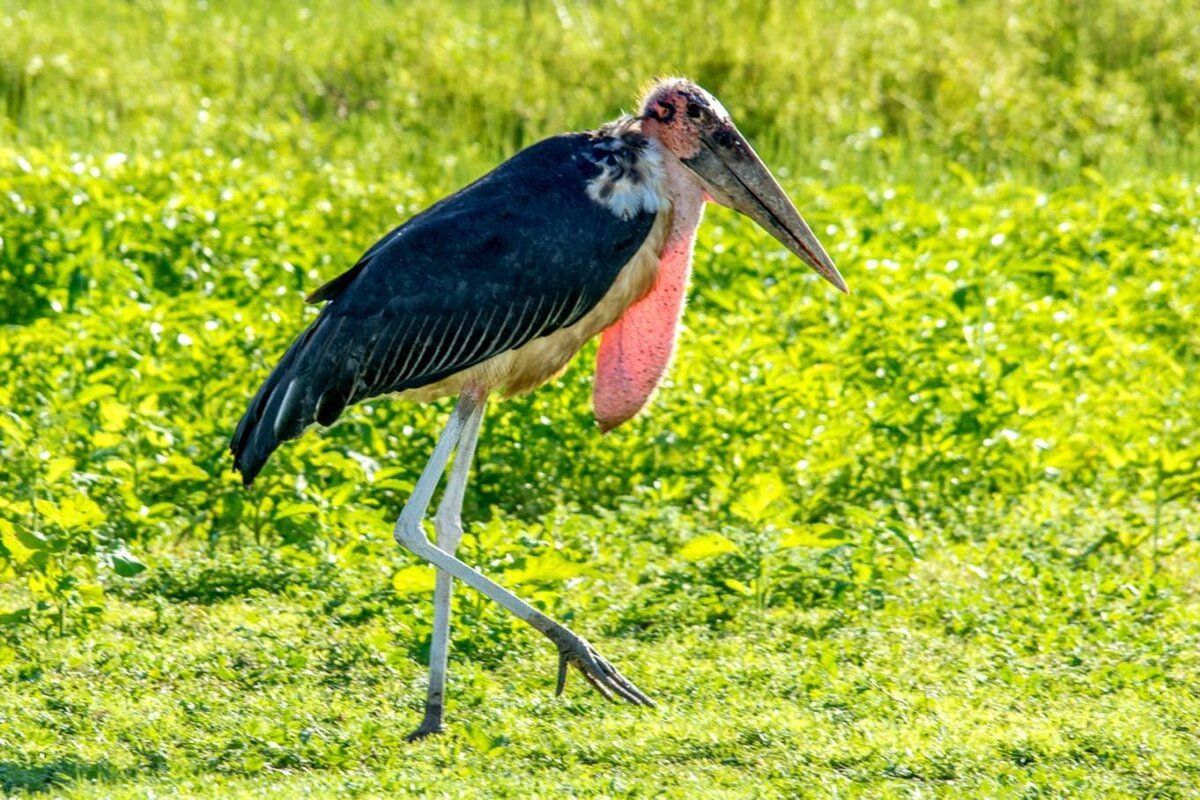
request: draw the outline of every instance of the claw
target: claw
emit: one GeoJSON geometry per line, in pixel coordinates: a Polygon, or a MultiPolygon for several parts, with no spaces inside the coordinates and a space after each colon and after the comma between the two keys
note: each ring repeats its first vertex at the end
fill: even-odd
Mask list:
{"type": "Polygon", "coordinates": [[[559,696],[564,692],[568,666],[574,666],[595,689],[606,699],[612,702],[623,700],[634,705],[654,706],[653,701],[624,676],[583,639],[564,628],[559,627],[547,632],[547,636],[553,640],[560,651],[555,695],[559,696]]]}
{"type": "Polygon", "coordinates": [[[607,700],[611,702],[617,702],[617,697],[602,683],[582,666],[577,664],[577,667],[589,683],[607,700]]]}
{"type": "Polygon", "coordinates": [[[441,733],[444,729],[441,724],[430,724],[426,721],[405,737],[405,741],[410,743],[419,741],[432,735],[441,733]]]}
{"type": "Polygon", "coordinates": [[[442,720],[442,706],[438,704],[427,704],[424,718],[421,724],[413,731],[404,738],[406,742],[415,742],[444,731],[442,720]]]}
{"type": "Polygon", "coordinates": [[[564,690],[566,681],[568,664],[568,656],[565,650],[560,648],[556,690],[555,691],[555,696],[561,696],[564,690]]]}

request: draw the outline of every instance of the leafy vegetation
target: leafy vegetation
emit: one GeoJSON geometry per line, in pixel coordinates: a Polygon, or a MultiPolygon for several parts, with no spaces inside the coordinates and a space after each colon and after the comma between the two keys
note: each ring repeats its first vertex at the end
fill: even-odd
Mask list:
{"type": "Polygon", "coordinates": [[[1113,1],[1085,9],[1075,3],[742,3],[703,16],[660,4],[409,4],[33,3],[0,11],[0,542],[0,787],[73,796],[374,794],[541,795],[1193,796],[1200,788],[1197,558],[1200,187],[1194,180],[1200,21],[1189,3],[1113,1]],[[465,559],[580,630],[661,702],[655,711],[610,707],[580,684],[555,701],[546,644],[472,592],[457,593],[448,735],[414,747],[401,741],[420,716],[433,572],[396,548],[388,533],[448,410],[375,400],[279,451],[252,491],[228,471],[227,436],[253,390],[308,315],[302,294],[346,266],[382,231],[541,135],[613,117],[650,74],[691,73],[721,95],[820,233],[856,293],[837,297],[749,222],[714,208],[702,229],[680,355],[649,413],[602,439],[590,419],[590,348],[555,385],[491,409],[466,510],[465,559]]]}

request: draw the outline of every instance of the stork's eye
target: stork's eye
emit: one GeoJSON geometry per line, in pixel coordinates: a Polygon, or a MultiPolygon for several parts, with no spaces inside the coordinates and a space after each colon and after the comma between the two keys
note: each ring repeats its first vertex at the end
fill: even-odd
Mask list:
{"type": "Polygon", "coordinates": [[[702,107],[698,103],[692,102],[687,103],[687,115],[693,119],[697,119],[702,115],[703,111],[702,107]]]}

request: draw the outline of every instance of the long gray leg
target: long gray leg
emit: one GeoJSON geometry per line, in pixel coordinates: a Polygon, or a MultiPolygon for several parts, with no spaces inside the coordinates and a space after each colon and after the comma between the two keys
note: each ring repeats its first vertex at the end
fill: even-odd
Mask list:
{"type": "MultiPolygon", "coordinates": [[[[461,432],[447,484],[434,519],[438,549],[450,555],[454,555],[463,535],[461,513],[465,492],[486,405],[485,395],[469,414],[461,432]]],[[[437,570],[434,600],[434,616],[430,655],[428,692],[423,723],[407,738],[413,741],[441,731],[446,686],[453,578],[448,572],[437,570]]]]}
{"type": "Polygon", "coordinates": [[[511,592],[430,542],[422,527],[422,522],[437,484],[443,474],[452,449],[462,436],[469,419],[483,402],[482,394],[464,390],[411,496],[401,513],[394,530],[394,537],[402,546],[497,602],[549,638],[560,651],[557,694],[563,691],[567,665],[575,666],[602,695],[611,700],[622,699],[634,704],[653,705],[652,701],[592,648],[586,640],[538,611],[511,592]]]}

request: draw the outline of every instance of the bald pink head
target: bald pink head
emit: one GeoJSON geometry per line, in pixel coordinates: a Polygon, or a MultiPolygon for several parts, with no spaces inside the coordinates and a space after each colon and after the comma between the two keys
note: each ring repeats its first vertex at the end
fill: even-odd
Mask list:
{"type": "Polygon", "coordinates": [[[706,128],[713,128],[723,123],[732,127],[728,113],[717,99],[693,82],[683,78],[667,78],[656,81],[644,95],[641,106],[642,131],[656,138],[681,160],[693,157],[699,153],[702,134],[706,128]]]}
{"type": "Polygon", "coordinates": [[[643,133],[657,140],[699,178],[707,198],[745,214],[754,220],[811,268],[843,292],[847,291],[846,285],[833,262],[785,193],[735,125],[723,105],[711,94],[692,81],[682,78],[667,78],[656,81],[644,95],[640,117],[643,133]]]}

